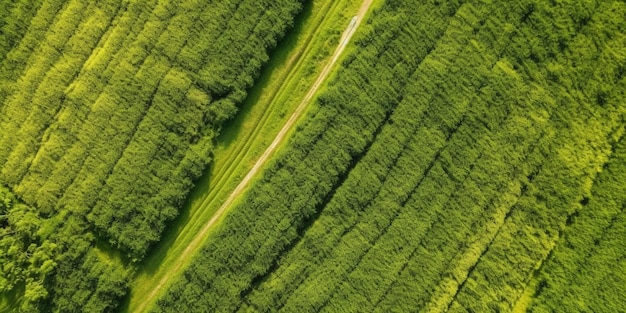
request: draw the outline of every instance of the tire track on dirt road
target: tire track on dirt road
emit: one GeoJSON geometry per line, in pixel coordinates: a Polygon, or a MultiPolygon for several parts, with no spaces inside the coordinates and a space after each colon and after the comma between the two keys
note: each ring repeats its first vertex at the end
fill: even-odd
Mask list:
{"type": "Polygon", "coordinates": [[[152,303],[163,287],[167,285],[169,281],[180,273],[190,257],[200,249],[208,233],[217,222],[224,214],[228,208],[243,192],[250,182],[274,153],[287,134],[293,127],[308,105],[313,97],[330,73],[333,67],[345,49],[350,40],[358,28],[374,0],[364,0],[357,14],[352,20],[347,28],[344,32],[334,53],[330,61],[324,68],[309,91],[269,146],[251,169],[213,216],[203,227],[192,241],[178,258],[175,267],[170,270],[168,274],[163,277],[141,304],[135,311],[138,312],[143,312],[146,308],[148,304],[152,303]]]}

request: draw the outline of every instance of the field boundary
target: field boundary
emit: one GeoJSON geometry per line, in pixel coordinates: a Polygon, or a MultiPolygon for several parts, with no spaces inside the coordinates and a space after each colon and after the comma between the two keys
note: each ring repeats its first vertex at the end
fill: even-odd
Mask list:
{"type": "MultiPolygon", "coordinates": [[[[366,0],[361,3],[358,13],[352,20],[341,37],[335,50],[330,59],[318,76],[313,85],[280,130],[270,145],[256,162],[252,168],[241,181],[210,219],[193,238],[182,253],[178,254],[175,261],[158,283],[134,310],[131,305],[130,311],[142,312],[152,303],[175,276],[179,274],[188,263],[191,258],[201,247],[209,233],[231,205],[245,190],[267,161],[272,156],[304,112],[316,93],[327,78],[366,14],[374,0],[366,0]]],[[[321,28],[328,16],[327,14],[315,29],[312,36],[307,40],[306,47],[302,52],[297,53],[290,60],[290,64],[297,58],[294,70],[289,71],[286,82],[294,76],[304,61],[303,55],[311,49],[311,43],[313,36],[320,32],[321,28]]],[[[239,160],[245,156],[251,148],[250,139],[257,135],[256,128],[253,133],[247,137],[242,149],[237,149],[235,157],[239,160]]],[[[215,196],[210,196],[220,192],[221,188],[206,196],[200,207],[205,207],[218,200],[215,196]]],[[[255,127],[260,124],[262,128],[267,121],[267,111],[272,111],[273,105],[270,105],[255,127]]],[[[285,82],[271,97],[270,103],[274,102],[285,88],[285,82]]],[[[224,188],[224,180],[228,181],[230,171],[226,169],[227,176],[222,175],[217,185],[224,188]]],[[[336,7],[337,2],[333,2],[331,10],[336,7]]],[[[234,168],[235,160],[228,169],[234,168]]],[[[194,215],[203,210],[197,210],[194,215]]],[[[190,222],[194,220],[191,216],[190,222]]]]}

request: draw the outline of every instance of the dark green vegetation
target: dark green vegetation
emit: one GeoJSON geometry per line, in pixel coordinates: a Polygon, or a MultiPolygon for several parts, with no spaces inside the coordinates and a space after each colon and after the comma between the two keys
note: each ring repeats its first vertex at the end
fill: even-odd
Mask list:
{"type": "MultiPolygon", "coordinates": [[[[241,192],[236,190],[253,167],[262,169],[264,162],[259,159],[276,139],[280,130],[285,127],[292,129],[293,123],[285,123],[295,115],[299,116],[297,108],[308,105],[310,101],[302,101],[324,68],[330,65],[334,49],[338,46],[340,36],[364,2],[349,0],[315,0],[304,3],[293,27],[272,54],[271,58],[234,119],[227,124],[218,137],[211,167],[196,183],[178,217],[171,222],[161,240],[138,267],[135,277],[131,282],[129,296],[121,308],[121,312],[143,312],[152,306],[161,293],[166,291],[171,278],[177,277],[208,236],[200,234],[213,229],[211,220],[222,215],[219,210],[224,207],[227,211],[231,206],[223,206],[227,198],[239,198],[241,192]]],[[[271,151],[281,148],[281,144],[271,151]]]]}
{"type": "Polygon", "coordinates": [[[626,283],[626,250],[625,245],[626,229],[626,140],[623,136],[614,149],[613,156],[598,176],[589,197],[584,200],[586,208],[570,216],[566,222],[567,227],[554,249],[535,278],[538,284],[528,311],[534,312],[553,312],[557,311],[570,312],[614,312],[623,311],[626,305],[624,294],[626,283]]]}
{"type": "Polygon", "coordinates": [[[11,205],[17,201],[3,189],[1,200],[8,199],[2,208],[0,294],[16,301],[10,310],[71,312],[78,311],[98,312],[114,310],[125,292],[135,262],[141,260],[154,242],[158,241],[168,221],[175,217],[193,183],[210,161],[215,138],[223,123],[234,115],[273,49],[289,27],[302,4],[299,0],[263,1],[252,0],[204,1],[117,1],[47,0],[43,1],[1,1],[0,12],[0,181],[26,205],[11,205]]]}
{"type": "Polygon", "coordinates": [[[157,305],[156,312],[218,311],[365,312],[414,311],[505,312],[520,308],[519,301],[530,301],[530,309],[538,311],[560,310],[565,303],[569,311],[596,309],[606,312],[626,311],[624,276],[624,182],[626,178],[623,142],[626,112],[626,3],[619,1],[516,1],[489,3],[474,1],[396,1],[386,1],[371,17],[367,29],[358,36],[356,46],[289,143],[241,202],[226,216],[195,260],[157,305]],[[534,299],[524,299],[527,288],[534,299]]]}
{"type": "MultiPolygon", "coordinates": [[[[7,291],[5,301],[16,302],[19,293],[27,289],[28,293],[24,298],[20,308],[27,312],[34,309],[38,301],[47,294],[44,284],[46,278],[57,265],[53,259],[57,246],[52,242],[41,237],[36,233],[42,222],[37,213],[33,208],[17,202],[16,197],[5,188],[0,186],[0,244],[0,264],[2,272],[0,279],[0,290],[7,291]]],[[[4,309],[1,304],[0,309],[4,309]]]]}
{"type": "MultiPolygon", "coordinates": [[[[158,312],[268,311],[383,312],[525,312],[626,312],[626,243],[626,2],[613,0],[429,1],[380,0],[338,69],[290,140],[246,194],[212,231],[202,250],[152,309],[158,312]]],[[[178,211],[194,182],[208,165],[222,124],[233,116],[302,4],[297,0],[147,1],[17,0],[0,2],[0,311],[92,312],[115,311],[127,291],[130,277],[178,211]]]]}

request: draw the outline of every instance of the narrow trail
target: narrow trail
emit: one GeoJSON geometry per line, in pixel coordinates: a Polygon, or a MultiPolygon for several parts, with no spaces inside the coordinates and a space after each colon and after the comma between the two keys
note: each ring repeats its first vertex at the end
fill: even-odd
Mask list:
{"type": "Polygon", "coordinates": [[[215,213],[211,219],[207,222],[183,252],[178,257],[173,267],[159,282],[137,308],[134,312],[143,312],[159,293],[164,286],[173,278],[178,275],[187,262],[190,257],[201,248],[203,242],[210,230],[223,215],[227,209],[243,192],[253,178],[265,164],[305,110],[311,100],[331,71],[337,61],[361,23],[374,0],[364,0],[360,7],[358,12],[344,32],[334,53],[330,61],[324,68],[309,91],[274,139],[270,145],[235,189],[215,213]]]}

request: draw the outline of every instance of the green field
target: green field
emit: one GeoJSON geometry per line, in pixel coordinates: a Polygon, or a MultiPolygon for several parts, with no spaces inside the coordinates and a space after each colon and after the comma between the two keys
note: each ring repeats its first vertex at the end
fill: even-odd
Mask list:
{"type": "MultiPolygon", "coordinates": [[[[604,165],[616,156],[612,151],[624,134],[624,54],[619,52],[624,46],[624,6],[622,2],[566,3],[554,7],[546,3],[487,4],[470,2],[415,4],[388,1],[373,15],[367,29],[362,32],[353,51],[289,143],[237,207],[233,208],[186,272],[158,303],[160,311],[363,311],[461,311],[474,312],[513,311],[533,278],[544,270],[541,263],[550,256],[572,216],[588,210],[593,186],[604,165]],[[571,12],[586,12],[587,16],[571,16],[571,12]]],[[[619,289],[605,300],[607,312],[623,310],[619,289]]],[[[624,258],[624,247],[611,246],[615,259],[624,258]]],[[[532,298],[530,309],[541,308],[532,298]]],[[[618,280],[611,286],[623,289],[618,280]]]]}
{"type": "Polygon", "coordinates": [[[177,215],[193,185],[211,161],[217,135],[225,122],[234,116],[279,41],[293,24],[293,19],[303,6],[299,1],[226,1],[215,3],[202,3],[195,1],[52,1],[3,3],[2,24],[3,48],[0,69],[0,181],[33,209],[11,208],[2,239],[3,252],[0,292],[9,294],[21,288],[20,306],[23,310],[60,311],[109,311],[119,306],[120,298],[126,294],[132,273],[154,243],[158,242],[167,224],[177,215]],[[18,216],[31,219],[32,225],[19,232],[18,216]],[[20,259],[31,257],[41,249],[42,253],[26,267],[20,259]]]}
{"type": "Polygon", "coordinates": [[[10,0],[0,4],[0,312],[626,312],[626,21],[626,2],[617,0],[424,1],[362,0],[284,0],[148,1],[10,0]],[[353,39],[341,43],[342,33],[355,26],[353,39]]]}
{"type": "Polygon", "coordinates": [[[183,210],[183,215],[175,221],[171,232],[166,234],[153,253],[140,265],[137,275],[131,286],[131,298],[124,310],[132,312],[150,304],[153,290],[162,279],[171,279],[175,277],[181,265],[193,256],[179,257],[192,245],[201,245],[194,242],[202,228],[212,217],[241,180],[256,162],[300,102],[328,59],[339,38],[340,32],[349,22],[360,2],[356,1],[336,1],[324,0],[306,4],[292,32],[285,37],[284,46],[280,47],[244,103],[241,113],[223,129],[214,154],[214,163],[206,174],[199,180],[183,210]]]}

